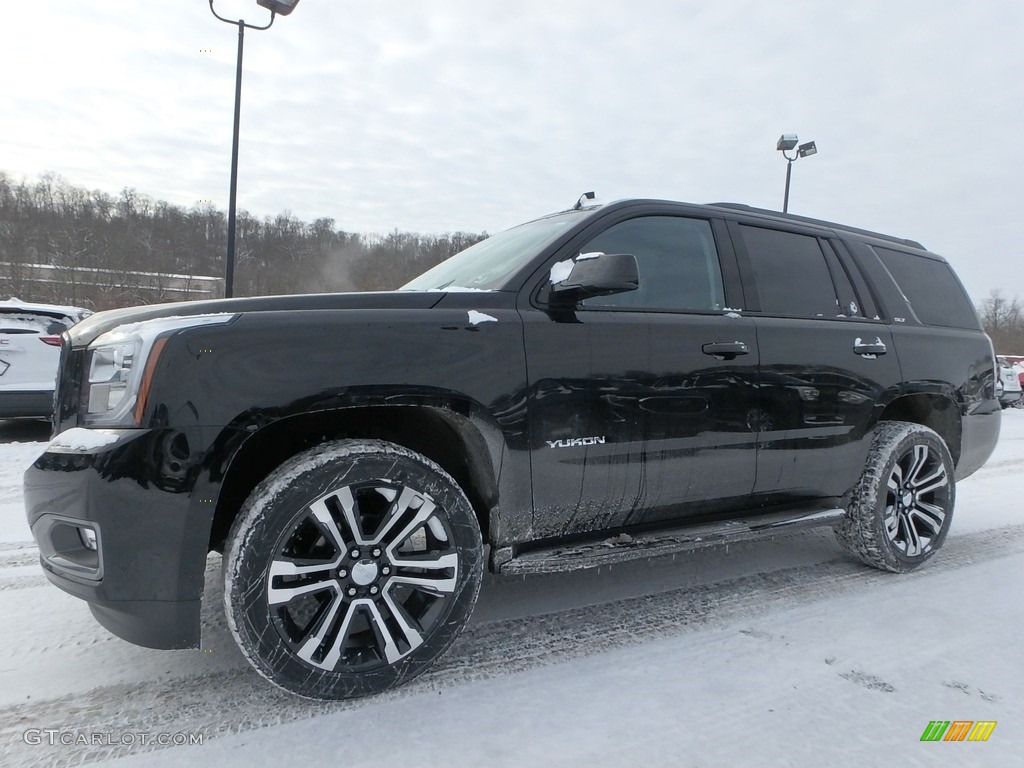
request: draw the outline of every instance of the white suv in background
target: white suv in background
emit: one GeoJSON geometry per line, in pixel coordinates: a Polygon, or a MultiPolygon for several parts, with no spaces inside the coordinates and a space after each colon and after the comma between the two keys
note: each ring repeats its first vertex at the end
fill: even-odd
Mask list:
{"type": "Polygon", "coordinates": [[[75,307],[25,303],[13,298],[6,301],[0,301],[0,418],[23,417],[50,417],[60,352],[61,334],[68,328],[91,314],[91,310],[75,307]]]}
{"type": "Polygon", "coordinates": [[[1012,365],[1005,357],[997,357],[999,377],[997,383],[997,395],[1003,408],[1014,406],[1022,399],[1022,388],[1020,378],[1020,366],[1012,365]]]}

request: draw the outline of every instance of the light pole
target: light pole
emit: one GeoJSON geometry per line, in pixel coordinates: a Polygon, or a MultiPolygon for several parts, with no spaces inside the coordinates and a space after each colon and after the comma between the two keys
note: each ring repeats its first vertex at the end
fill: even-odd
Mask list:
{"type": "Polygon", "coordinates": [[[290,14],[300,0],[257,0],[257,5],[270,9],[271,15],[269,23],[264,26],[247,25],[243,19],[231,20],[220,16],[214,9],[214,0],[209,0],[210,10],[216,18],[226,23],[237,25],[238,33],[232,152],[229,198],[227,249],[225,271],[225,298],[231,298],[233,294],[233,286],[235,259],[237,176],[239,139],[241,86],[244,34],[245,29],[261,30],[270,29],[277,14],[286,15],[290,14]]]}
{"type": "Polygon", "coordinates": [[[782,152],[787,161],[787,166],[785,187],[783,212],[787,214],[790,188],[792,164],[796,159],[812,155],[817,153],[815,142],[811,141],[797,146],[799,140],[796,134],[783,134],[777,142],[777,150],[782,152]],[[786,152],[796,148],[796,154],[791,158],[786,152]]]}

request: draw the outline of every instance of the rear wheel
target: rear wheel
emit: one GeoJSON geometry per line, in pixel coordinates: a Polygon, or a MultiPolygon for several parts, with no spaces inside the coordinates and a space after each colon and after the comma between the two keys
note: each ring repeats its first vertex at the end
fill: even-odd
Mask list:
{"type": "Polygon", "coordinates": [[[341,441],[314,448],[287,461],[253,491],[234,523],[225,554],[225,602],[229,626],[245,656],[261,674],[288,691],[313,698],[346,698],[378,693],[418,675],[450,646],[470,616],[482,578],[482,542],[475,514],[459,485],[436,464],[405,448],[380,441],[341,441]]]}
{"type": "Polygon", "coordinates": [[[836,535],[841,545],[860,560],[877,568],[897,572],[906,572],[919,567],[940,548],[949,530],[955,499],[955,483],[953,462],[946,444],[933,430],[918,424],[885,420],[877,426],[864,472],[847,498],[847,516],[836,528],[836,535]]]}

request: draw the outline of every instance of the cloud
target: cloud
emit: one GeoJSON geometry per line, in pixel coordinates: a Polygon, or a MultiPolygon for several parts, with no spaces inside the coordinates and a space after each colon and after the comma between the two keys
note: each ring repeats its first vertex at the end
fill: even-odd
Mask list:
{"type": "MultiPolygon", "coordinates": [[[[656,196],[697,201],[732,200],[780,208],[785,166],[773,143],[783,130],[817,141],[821,153],[794,166],[792,210],[912,237],[951,257],[976,298],[994,284],[1024,296],[1024,275],[1005,264],[1020,257],[1017,229],[1021,167],[1024,7],[1016,0],[999,0],[967,6],[869,0],[839,6],[799,0],[787,4],[582,0],[496,4],[473,2],[307,3],[246,40],[238,204],[262,216],[288,209],[306,219],[329,215],[347,230],[494,231],[572,203],[581,192],[595,188],[603,199],[656,196]]],[[[8,10],[0,44],[0,65],[10,74],[0,95],[0,128],[8,147],[3,170],[31,176],[52,169],[75,183],[116,192],[126,185],[183,204],[210,198],[227,207],[236,31],[212,18],[206,4],[116,2],[87,6],[70,0],[17,4],[8,10]]],[[[216,0],[219,13],[262,23],[267,15],[249,0],[216,0]]]]}

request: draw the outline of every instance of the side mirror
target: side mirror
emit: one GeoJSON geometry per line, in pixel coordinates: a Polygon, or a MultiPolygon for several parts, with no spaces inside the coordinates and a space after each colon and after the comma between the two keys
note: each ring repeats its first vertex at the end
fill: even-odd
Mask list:
{"type": "Polygon", "coordinates": [[[638,289],[639,282],[638,268],[635,256],[631,254],[585,253],[578,257],[568,277],[552,285],[551,298],[558,303],[576,303],[587,298],[622,293],[638,289]]]}

